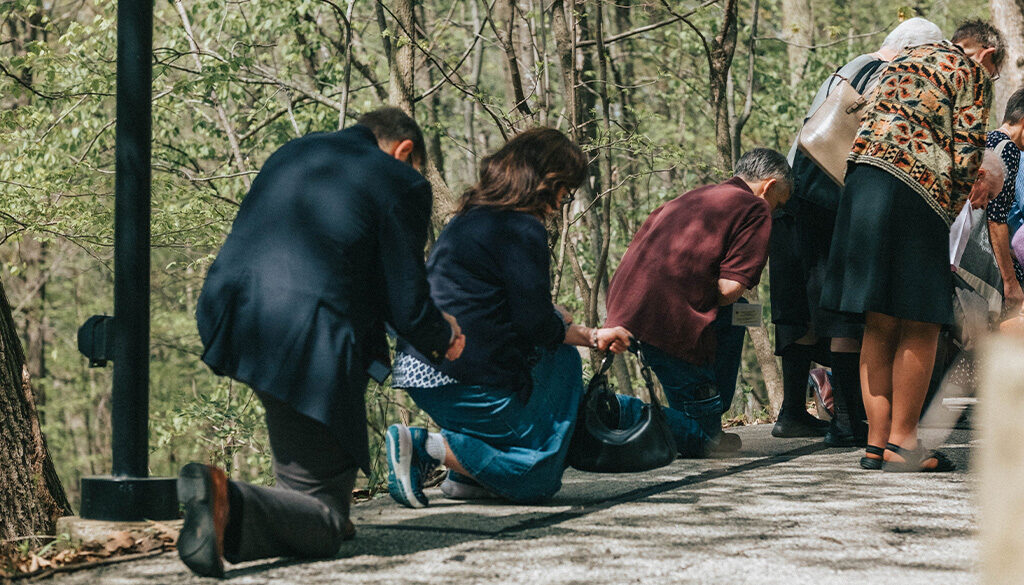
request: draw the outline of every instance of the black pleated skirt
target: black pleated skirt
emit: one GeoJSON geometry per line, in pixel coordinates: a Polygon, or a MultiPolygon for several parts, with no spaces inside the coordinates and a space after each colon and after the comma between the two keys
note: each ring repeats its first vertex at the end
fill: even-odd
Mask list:
{"type": "Polygon", "coordinates": [[[921,196],[908,185],[880,168],[861,164],[850,167],[839,206],[821,299],[821,306],[826,309],[861,316],[867,312],[875,312],[903,319],[947,325],[953,322],[952,296],[953,282],[949,259],[949,227],[921,196]]]}

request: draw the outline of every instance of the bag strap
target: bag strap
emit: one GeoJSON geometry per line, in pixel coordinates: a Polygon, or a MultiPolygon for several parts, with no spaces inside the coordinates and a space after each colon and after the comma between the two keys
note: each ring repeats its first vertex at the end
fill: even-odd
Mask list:
{"type": "MultiPolygon", "coordinates": [[[[641,375],[643,379],[650,398],[650,403],[653,408],[660,409],[662,406],[657,396],[653,380],[653,374],[645,356],[643,350],[643,343],[633,337],[629,350],[637,355],[640,366],[641,375]]],[[[596,390],[606,376],[612,365],[615,357],[613,353],[607,352],[598,370],[591,379],[584,395],[585,396],[596,390]]]]}
{"type": "Polygon", "coordinates": [[[995,148],[994,152],[1000,159],[1002,162],[1002,156],[1005,149],[1008,143],[1013,142],[1009,139],[1005,139],[1000,141],[995,148]]]}
{"type": "Polygon", "coordinates": [[[648,393],[650,399],[650,403],[653,408],[657,409],[661,408],[653,381],[653,375],[643,350],[643,343],[634,338],[629,350],[636,352],[640,366],[641,376],[643,377],[648,393]]]}
{"type": "Polygon", "coordinates": [[[867,81],[886,61],[880,59],[876,59],[862,67],[850,82],[852,87],[860,93],[863,94],[864,90],[864,85],[866,85],[867,81]]]}
{"type": "Polygon", "coordinates": [[[840,81],[844,80],[849,81],[847,78],[839,73],[843,67],[839,67],[831,74],[828,80],[828,86],[825,93],[825,98],[827,98],[838,83],[840,81]]]}

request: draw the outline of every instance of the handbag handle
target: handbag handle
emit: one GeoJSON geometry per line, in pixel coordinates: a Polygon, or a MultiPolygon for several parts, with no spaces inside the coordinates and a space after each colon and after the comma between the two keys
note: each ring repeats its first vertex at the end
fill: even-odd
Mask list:
{"type": "Polygon", "coordinates": [[[653,375],[643,350],[643,343],[633,337],[630,350],[636,353],[641,366],[640,370],[646,386],[652,407],[659,409],[661,408],[657,395],[653,381],[653,375]]]}
{"type": "MultiPolygon", "coordinates": [[[[656,393],[653,381],[653,375],[642,348],[644,344],[632,336],[629,350],[637,355],[640,366],[641,375],[643,379],[648,392],[651,406],[656,409],[660,409],[661,405],[656,393]]],[[[589,393],[609,371],[614,361],[614,353],[608,352],[603,359],[599,369],[591,379],[585,394],[589,393]]]]}

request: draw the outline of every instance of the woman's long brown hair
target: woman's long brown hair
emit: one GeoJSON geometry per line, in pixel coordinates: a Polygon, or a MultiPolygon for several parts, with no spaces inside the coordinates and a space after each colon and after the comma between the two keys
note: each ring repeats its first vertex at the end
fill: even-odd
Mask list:
{"type": "Polygon", "coordinates": [[[482,160],[479,181],[463,193],[457,212],[462,213],[474,207],[484,206],[522,211],[540,216],[558,207],[558,193],[563,187],[570,190],[578,187],[586,178],[587,160],[580,148],[563,133],[553,128],[541,127],[525,131],[509,140],[502,148],[482,160]]]}

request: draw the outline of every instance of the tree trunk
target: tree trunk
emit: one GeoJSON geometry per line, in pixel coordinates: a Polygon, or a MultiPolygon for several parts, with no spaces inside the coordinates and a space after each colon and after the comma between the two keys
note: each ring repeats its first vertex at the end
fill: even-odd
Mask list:
{"type": "MultiPolygon", "coordinates": [[[[749,327],[748,331],[757,359],[768,396],[772,418],[776,418],[781,408],[783,397],[783,383],[782,378],[766,326],[762,324],[756,327],[749,327]]],[[[756,287],[743,296],[754,302],[759,302],[759,296],[756,287]]]]}
{"type": "Polygon", "coordinates": [[[1007,46],[1007,54],[1000,78],[995,84],[995,98],[993,104],[997,122],[1001,121],[1005,109],[1006,101],[1013,92],[1024,85],[1024,0],[991,0],[991,9],[992,21],[1001,30],[1007,46]]]}
{"type": "Polygon", "coordinates": [[[512,102],[512,108],[519,111],[524,116],[529,117],[533,115],[528,105],[523,85],[522,73],[516,51],[516,0],[506,0],[503,4],[495,8],[497,14],[489,20],[491,28],[494,32],[500,46],[504,52],[507,69],[507,75],[506,79],[509,85],[507,95],[512,102]],[[505,22],[496,22],[500,18],[505,22]]]}
{"type": "Polygon", "coordinates": [[[36,535],[53,535],[57,518],[72,511],[47,449],[45,439],[41,431],[21,344],[16,332],[10,306],[3,288],[0,282],[0,469],[4,470],[0,483],[0,550],[12,539],[28,537],[31,542],[36,535]]]}
{"type": "MultiPolygon", "coordinates": [[[[389,103],[401,109],[414,118],[415,92],[415,67],[414,54],[416,25],[413,0],[400,0],[394,3],[392,10],[396,21],[395,29],[389,32],[382,3],[378,0],[376,6],[378,25],[385,39],[391,38],[396,39],[398,43],[385,42],[384,46],[389,66],[389,103]]],[[[438,168],[436,161],[428,157],[423,171],[433,190],[434,200],[433,210],[435,227],[442,227],[447,217],[454,211],[456,200],[438,168]]]]}
{"type": "MultiPolygon", "coordinates": [[[[476,129],[475,117],[477,106],[476,100],[466,99],[463,103],[467,147],[466,151],[465,184],[472,184],[476,182],[478,161],[486,147],[484,143],[478,135],[476,129]]],[[[472,66],[470,78],[470,84],[474,91],[478,91],[481,77],[485,44],[481,42],[475,42],[471,59],[472,66]]],[[[471,6],[473,31],[480,30],[480,13],[477,0],[471,0],[471,6]]]]}
{"type": "Polygon", "coordinates": [[[411,116],[413,115],[414,81],[415,77],[414,56],[413,51],[415,44],[415,19],[412,0],[400,0],[393,3],[393,11],[396,21],[396,25],[393,36],[398,42],[392,45],[392,54],[389,60],[389,101],[391,105],[399,107],[411,116]]]}
{"type": "Polygon", "coordinates": [[[715,111],[717,164],[724,173],[730,173],[733,166],[732,154],[731,131],[727,90],[729,74],[737,42],[737,20],[738,0],[727,0],[720,32],[712,41],[708,56],[710,75],[711,101],[715,111]]]}
{"type": "Polygon", "coordinates": [[[786,32],[785,36],[791,44],[787,44],[787,52],[790,77],[790,87],[795,88],[802,80],[805,68],[809,55],[809,47],[813,45],[813,15],[810,0],[783,0],[782,5],[783,27],[786,32]]]}

